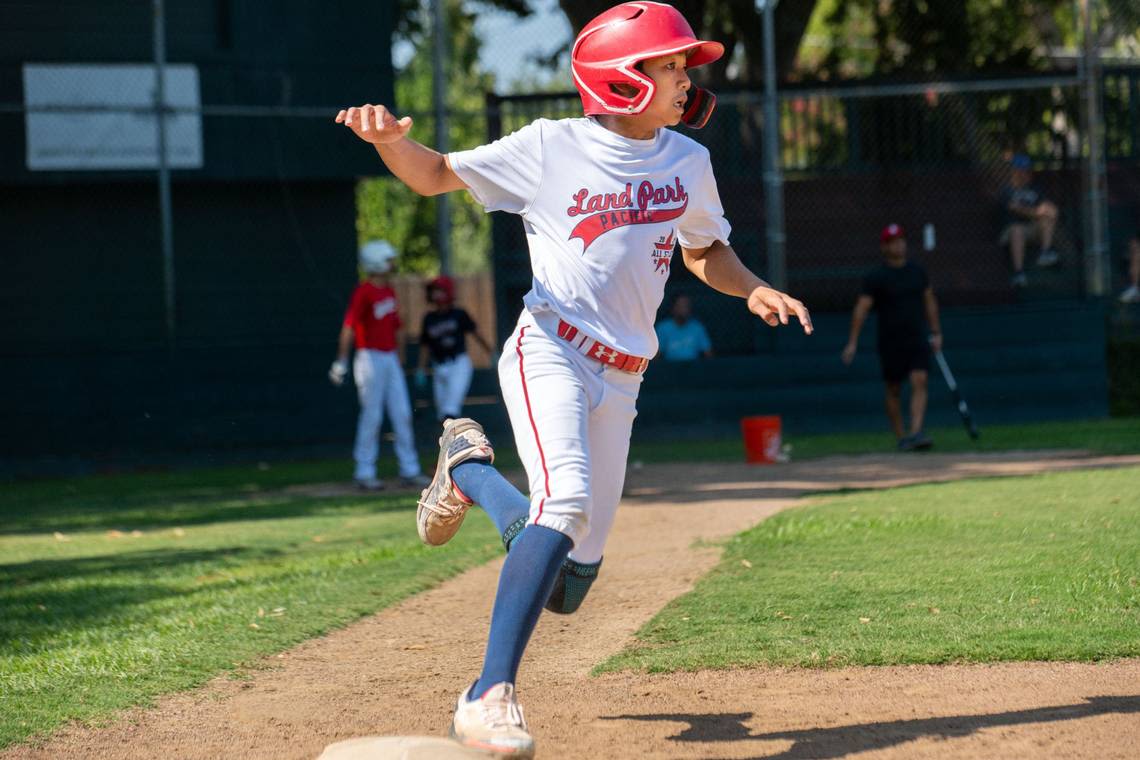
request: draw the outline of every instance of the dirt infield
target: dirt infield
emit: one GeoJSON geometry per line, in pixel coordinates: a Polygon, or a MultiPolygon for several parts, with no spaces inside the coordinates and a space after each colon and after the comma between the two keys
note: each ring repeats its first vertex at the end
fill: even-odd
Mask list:
{"type": "MultiPolygon", "coordinates": [[[[1140,660],[1099,664],[1029,664],[812,670],[759,669],[656,676],[627,673],[590,678],[589,668],[622,648],[645,621],[715,564],[720,551],[702,542],[730,536],[787,506],[804,493],[843,488],[874,488],[935,480],[1021,474],[1051,470],[1140,464],[1140,457],[1088,457],[1079,452],[843,457],[764,468],[713,464],[632,467],[601,579],[579,615],[542,618],[520,674],[520,694],[542,757],[859,758],[993,757],[1130,758],[1140,757],[1140,660]]],[[[0,758],[314,758],[331,742],[367,734],[445,734],[455,697],[478,672],[499,564],[497,560],[339,631],[265,660],[247,679],[219,678],[195,691],[162,699],[155,708],[131,710],[103,728],[68,726],[40,746],[10,747],[0,758]]]]}

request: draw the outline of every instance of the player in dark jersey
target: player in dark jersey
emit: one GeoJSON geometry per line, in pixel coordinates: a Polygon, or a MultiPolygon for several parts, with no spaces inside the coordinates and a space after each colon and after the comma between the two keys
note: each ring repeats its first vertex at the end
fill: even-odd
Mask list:
{"type": "Polygon", "coordinates": [[[940,350],[942,341],[938,305],[925,270],[920,264],[908,260],[905,234],[900,225],[890,224],[881,232],[881,248],[885,261],[866,276],[853,312],[848,343],[841,354],[844,364],[850,364],[855,356],[859,335],[868,314],[873,308],[878,316],[878,349],[885,388],[885,408],[900,450],[929,449],[933,441],[922,431],[928,396],[928,374],[930,349],[940,350]],[[904,432],[901,398],[902,383],[907,381],[911,384],[909,435],[904,432]]]}
{"type": "Polygon", "coordinates": [[[424,315],[420,335],[421,352],[415,382],[421,387],[426,384],[426,367],[430,359],[433,378],[433,398],[439,422],[460,417],[463,403],[469,389],[473,373],[473,366],[466,350],[466,336],[470,335],[490,354],[494,354],[490,344],[478,333],[476,324],[465,310],[454,306],[454,283],[448,276],[439,276],[426,285],[426,297],[434,309],[424,315]]]}

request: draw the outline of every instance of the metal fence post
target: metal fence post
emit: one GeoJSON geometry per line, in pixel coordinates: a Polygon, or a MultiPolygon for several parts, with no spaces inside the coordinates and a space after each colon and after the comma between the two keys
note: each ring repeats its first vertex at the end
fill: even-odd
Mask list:
{"type": "Polygon", "coordinates": [[[1085,194],[1085,289],[1087,295],[1102,296],[1110,290],[1111,264],[1107,241],[1106,170],[1104,159],[1104,128],[1101,105],[1101,92],[1103,84],[1099,62],[1099,45],[1094,28],[1095,0],[1080,0],[1080,21],[1082,25],[1083,53],[1080,59],[1080,77],[1083,89],[1084,123],[1087,146],[1082,175],[1085,194]]]}
{"type": "Polygon", "coordinates": [[[163,268],[163,284],[166,336],[169,344],[173,348],[176,332],[175,273],[173,251],[171,183],[167,159],[165,77],[166,54],[165,45],[165,15],[164,0],[153,0],[153,43],[155,71],[154,107],[157,127],[157,173],[160,215],[160,233],[163,268]]]}
{"type": "MultiPolygon", "coordinates": [[[[448,149],[448,127],[446,105],[446,81],[445,68],[447,60],[447,39],[444,0],[432,0],[432,15],[433,49],[432,54],[433,108],[435,123],[435,149],[441,153],[447,154],[448,149]]],[[[450,207],[448,195],[445,193],[435,196],[436,206],[436,223],[441,273],[449,274],[451,270],[450,207]]]]}
{"type": "Polygon", "coordinates": [[[779,106],[776,85],[774,27],[774,11],[777,0],[763,0],[764,70],[765,89],[764,102],[764,168],[767,274],[769,282],[775,289],[783,290],[787,288],[782,175],[780,163],[779,106]]]}

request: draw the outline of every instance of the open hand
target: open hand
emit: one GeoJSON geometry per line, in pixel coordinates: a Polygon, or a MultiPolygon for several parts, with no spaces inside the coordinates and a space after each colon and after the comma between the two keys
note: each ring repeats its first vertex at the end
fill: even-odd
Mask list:
{"type": "Polygon", "coordinates": [[[366,104],[359,107],[353,107],[339,111],[334,122],[348,126],[358,137],[366,142],[377,145],[392,143],[402,139],[412,127],[413,122],[411,117],[396,118],[385,106],[366,104]]]}
{"type": "Polygon", "coordinates": [[[802,302],[786,294],[771,288],[762,286],[754,289],[747,299],[749,310],[765,321],[768,325],[773,327],[789,324],[789,315],[795,315],[800,321],[805,333],[809,335],[813,333],[813,328],[809,312],[802,302]]]}

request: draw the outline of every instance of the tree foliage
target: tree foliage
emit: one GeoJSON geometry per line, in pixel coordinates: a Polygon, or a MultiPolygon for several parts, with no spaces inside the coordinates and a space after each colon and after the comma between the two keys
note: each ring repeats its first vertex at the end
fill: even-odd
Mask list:
{"type": "MultiPolygon", "coordinates": [[[[671,4],[681,12],[702,38],[721,41],[726,47],[726,54],[721,60],[709,66],[704,75],[707,82],[718,85],[728,82],[744,85],[757,85],[763,81],[762,15],[755,0],[674,0],[671,4]]],[[[780,0],[775,10],[776,68],[784,78],[792,71],[801,40],[812,16],[817,0],[780,0]]],[[[559,4],[576,33],[592,18],[616,4],[613,0],[559,0],[559,4]]]]}
{"type": "Polygon", "coordinates": [[[1071,0],[841,0],[822,0],[808,35],[809,45],[818,40],[817,54],[801,50],[801,75],[822,79],[862,78],[871,76],[913,79],[944,78],[982,74],[1021,74],[1055,66],[1051,55],[1060,49],[1072,49],[1077,40],[1071,0]]]}
{"type": "MultiPolygon", "coordinates": [[[[434,273],[439,271],[439,250],[436,223],[437,199],[421,197],[392,176],[381,176],[360,181],[357,196],[359,240],[382,238],[393,242],[400,252],[399,271],[434,273]]],[[[448,138],[451,149],[469,148],[486,141],[483,93],[494,90],[494,77],[481,71],[478,64],[480,42],[474,30],[475,17],[460,0],[445,0],[449,55],[446,67],[446,100],[449,116],[448,138]]],[[[432,115],[432,40],[427,4],[417,0],[400,0],[396,39],[409,43],[415,52],[398,72],[395,85],[396,113],[414,118],[411,136],[426,145],[435,144],[435,121],[432,115]]],[[[489,219],[466,193],[449,194],[453,271],[465,273],[485,268],[489,241],[489,219]]],[[[491,4],[522,16],[529,12],[525,0],[496,0],[491,4]]]]}

